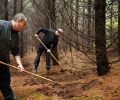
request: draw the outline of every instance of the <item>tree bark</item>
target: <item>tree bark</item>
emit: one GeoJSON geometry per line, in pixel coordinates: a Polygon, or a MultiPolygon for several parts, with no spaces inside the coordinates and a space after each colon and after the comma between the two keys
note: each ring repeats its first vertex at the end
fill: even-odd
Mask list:
{"type": "Polygon", "coordinates": [[[78,31],[79,33],[78,28],[79,24],[78,26],[79,18],[79,0],[76,0],[76,4],[75,17],[75,31],[77,35],[76,36],[76,46],[78,49],[79,50],[80,50],[79,43],[79,38],[78,31]]]}
{"type": "Polygon", "coordinates": [[[120,0],[118,0],[118,53],[120,57],[120,0]]]}
{"type": "MultiPolygon", "coordinates": [[[[23,34],[23,32],[21,32],[20,35],[20,55],[22,59],[24,55],[24,40],[26,40],[23,34]]],[[[22,12],[23,10],[23,0],[20,0],[20,11],[18,12],[22,12]]],[[[17,3],[18,2],[16,2],[16,3],[17,3]]],[[[15,1],[16,1],[16,0],[15,0],[15,1]]]]}
{"type": "MultiPolygon", "coordinates": [[[[46,14],[46,26],[52,29],[56,29],[56,21],[55,10],[55,6],[56,0],[46,0],[47,16],[46,14]]],[[[56,47],[52,52],[56,59],[58,60],[58,52],[56,47]]],[[[53,65],[58,65],[58,64],[55,59],[52,59],[53,63],[53,65]]]]}
{"type": "Polygon", "coordinates": [[[107,73],[108,71],[109,73],[109,67],[107,55],[106,48],[106,39],[105,24],[105,12],[106,0],[95,0],[95,42],[96,50],[96,54],[97,68],[98,76],[101,76],[107,73]]]}
{"type": "Polygon", "coordinates": [[[5,0],[5,20],[8,20],[8,0],[5,0]]]}
{"type": "Polygon", "coordinates": [[[16,15],[17,11],[17,0],[14,0],[14,15],[16,15]]]}
{"type": "Polygon", "coordinates": [[[93,36],[92,35],[91,30],[91,10],[92,0],[88,0],[88,26],[87,35],[88,39],[87,42],[88,46],[87,49],[89,53],[92,49],[92,44],[93,46],[92,39],[91,41],[89,37],[93,36]]]}

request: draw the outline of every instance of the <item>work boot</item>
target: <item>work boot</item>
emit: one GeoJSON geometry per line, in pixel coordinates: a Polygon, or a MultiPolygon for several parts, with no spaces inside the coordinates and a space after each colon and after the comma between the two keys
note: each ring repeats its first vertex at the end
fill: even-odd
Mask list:
{"type": "Polygon", "coordinates": [[[48,75],[50,75],[50,68],[46,68],[47,72],[45,73],[48,75]]]}
{"type": "Polygon", "coordinates": [[[20,97],[16,96],[14,96],[14,100],[20,100],[20,97]]]}
{"type": "Polygon", "coordinates": [[[51,68],[46,68],[47,71],[51,70],[49,69],[51,68]]]}
{"type": "Polygon", "coordinates": [[[46,65],[46,70],[49,71],[50,69],[50,65],[46,65]]]}
{"type": "Polygon", "coordinates": [[[4,99],[6,100],[20,100],[20,97],[16,96],[12,96],[14,97],[9,98],[11,97],[7,98],[4,99]]]}
{"type": "Polygon", "coordinates": [[[33,73],[37,73],[37,68],[34,68],[33,71],[33,73]]]}

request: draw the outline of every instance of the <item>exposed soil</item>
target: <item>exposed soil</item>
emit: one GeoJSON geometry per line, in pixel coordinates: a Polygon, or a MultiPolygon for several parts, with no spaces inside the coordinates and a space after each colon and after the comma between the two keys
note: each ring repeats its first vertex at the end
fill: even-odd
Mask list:
{"type": "MultiPolygon", "coordinates": [[[[120,100],[120,81],[119,83],[120,77],[120,72],[119,74],[120,68],[118,67],[120,64],[115,64],[117,65],[112,66],[111,70],[107,75],[99,77],[96,72],[96,68],[92,67],[83,68],[83,70],[72,70],[72,68],[69,69],[68,65],[70,65],[68,63],[64,63],[64,61],[60,61],[64,64],[63,71],[61,71],[61,67],[59,66],[52,66],[50,71],[51,72],[47,73],[45,67],[45,63],[44,59],[42,59],[37,74],[42,76],[43,77],[50,79],[58,83],[50,82],[41,78],[38,78],[31,75],[29,75],[25,73],[21,73],[13,69],[11,71],[12,75],[12,79],[11,84],[13,90],[15,94],[19,96],[23,99],[26,100],[36,100],[33,98],[31,99],[31,94],[34,93],[38,93],[38,92],[46,96],[51,97],[57,96],[57,98],[51,100],[66,100],[71,99],[75,97],[79,97],[82,99],[76,99],[79,100],[120,100]]],[[[25,69],[31,72],[33,71],[33,62],[35,55],[33,54],[29,54],[31,55],[26,55],[22,60],[25,69]]],[[[41,99],[39,100],[50,100],[45,98],[41,99]]],[[[0,93],[0,100],[2,100],[3,99],[0,93]]],[[[14,64],[12,60],[12,65],[14,64]]]]}

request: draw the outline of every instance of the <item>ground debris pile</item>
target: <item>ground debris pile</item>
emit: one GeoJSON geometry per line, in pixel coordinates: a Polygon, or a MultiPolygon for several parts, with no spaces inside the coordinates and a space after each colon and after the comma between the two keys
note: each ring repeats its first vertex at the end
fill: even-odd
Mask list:
{"type": "Polygon", "coordinates": [[[97,79],[95,79],[88,81],[89,80],[85,81],[82,81],[87,77],[84,75],[88,75],[86,74],[85,74],[81,72],[81,73],[74,71],[75,72],[71,71],[67,71],[67,69],[65,72],[61,73],[52,73],[48,75],[43,75],[43,76],[53,80],[57,80],[57,82],[58,82],[62,85],[60,85],[43,80],[37,80],[29,78],[28,80],[26,79],[25,85],[32,85],[30,84],[34,85],[37,84],[38,86],[39,87],[35,90],[38,92],[40,92],[44,94],[45,95],[51,96],[56,95],[57,95],[63,98],[70,98],[75,96],[79,96],[77,95],[82,94],[82,92],[90,89],[100,85],[103,83],[101,82],[97,79]]]}

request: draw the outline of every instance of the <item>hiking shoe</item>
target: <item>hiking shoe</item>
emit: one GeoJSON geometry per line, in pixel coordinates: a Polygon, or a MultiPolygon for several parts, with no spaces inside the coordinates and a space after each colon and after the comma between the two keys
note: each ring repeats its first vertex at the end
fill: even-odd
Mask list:
{"type": "Polygon", "coordinates": [[[33,71],[33,73],[37,73],[37,68],[34,68],[33,71]]]}
{"type": "Polygon", "coordinates": [[[47,71],[51,70],[49,69],[51,68],[46,68],[47,71]]]}
{"type": "Polygon", "coordinates": [[[14,96],[14,100],[20,100],[20,97],[16,96],[14,96]]]}
{"type": "Polygon", "coordinates": [[[35,73],[37,73],[37,68],[35,68],[35,73]]]}

